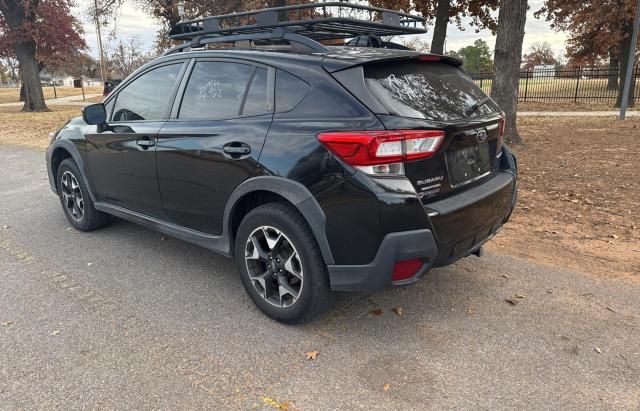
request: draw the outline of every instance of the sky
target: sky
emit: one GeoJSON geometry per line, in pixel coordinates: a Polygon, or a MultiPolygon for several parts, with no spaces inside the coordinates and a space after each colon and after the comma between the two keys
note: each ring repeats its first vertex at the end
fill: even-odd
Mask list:
{"type": "MultiPolygon", "coordinates": [[[[115,39],[108,40],[106,35],[110,30],[103,31],[103,41],[111,42],[114,46],[120,41],[127,42],[133,39],[139,43],[144,49],[151,49],[157,32],[161,26],[160,22],[136,7],[128,3],[123,6],[117,19],[115,39]]],[[[529,0],[530,9],[527,16],[523,52],[526,52],[533,43],[546,41],[550,43],[552,48],[556,54],[563,53],[565,46],[566,35],[552,30],[547,22],[533,18],[533,13],[542,6],[543,0],[529,0]]],[[[478,39],[484,39],[493,50],[496,38],[487,30],[476,33],[475,28],[470,26],[465,31],[460,31],[454,23],[449,25],[446,46],[448,50],[456,50],[471,44],[478,39]]],[[[84,16],[89,0],[79,0],[72,12],[83,22],[86,40],[92,54],[97,57],[97,38],[94,26],[89,19],[84,16]]],[[[432,25],[428,33],[423,36],[425,41],[430,42],[432,35],[432,25]]]]}

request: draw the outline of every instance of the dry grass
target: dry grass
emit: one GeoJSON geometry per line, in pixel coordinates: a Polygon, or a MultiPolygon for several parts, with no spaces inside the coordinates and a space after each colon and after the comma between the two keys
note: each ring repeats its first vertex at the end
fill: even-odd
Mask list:
{"type": "MultiPolygon", "coordinates": [[[[7,103],[19,102],[19,88],[0,88],[0,104],[7,103]]],[[[82,89],[71,87],[56,87],[56,92],[57,98],[72,96],[78,96],[81,101],[82,95],[82,89]]],[[[103,90],[102,86],[93,86],[91,87],[85,87],[84,90],[85,94],[101,94],[103,90]]],[[[54,91],[53,87],[45,86],[47,87],[43,87],[43,91],[45,99],[54,99],[54,91]]]]}
{"type": "MultiPolygon", "coordinates": [[[[543,101],[527,101],[527,102],[518,102],[518,111],[550,111],[554,112],[561,111],[578,111],[576,112],[585,111],[589,112],[596,111],[619,111],[619,108],[614,108],[614,102],[579,102],[567,101],[563,102],[543,101]]],[[[634,108],[629,108],[628,111],[634,111],[638,110],[638,106],[634,108]]]]}
{"type": "Polygon", "coordinates": [[[77,106],[56,106],[50,106],[50,112],[40,113],[25,113],[20,111],[21,107],[0,107],[0,144],[5,144],[20,145],[32,148],[41,149],[45,149],[48,144],[48,133],[59,129],[65,122],[81,113],[81,107],[77,106]]]}

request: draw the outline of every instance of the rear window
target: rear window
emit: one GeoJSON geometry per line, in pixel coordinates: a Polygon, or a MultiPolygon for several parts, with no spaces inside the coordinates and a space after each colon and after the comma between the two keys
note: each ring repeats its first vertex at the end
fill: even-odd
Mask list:
{"type": "Polygon", "coordinates": [[[472,114],[470,109],[477,103],[486,98],[486,94],[461,70],[445,63],[405,62],[375,64],[364,67],[365,79],[367,87],[390,113],[398,116],[441,121],[457,120],[495,113],[500,111],[494,102],[490,101],[479,107],[472,114]]]}

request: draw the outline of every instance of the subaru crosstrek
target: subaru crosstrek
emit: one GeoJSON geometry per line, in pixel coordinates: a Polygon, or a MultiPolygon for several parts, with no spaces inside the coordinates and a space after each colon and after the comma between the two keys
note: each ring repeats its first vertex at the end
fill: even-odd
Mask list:
{"type": "Polygon", "coordinates": [[[269,316],[283,322],[302,322],[325,310],[334,291],[370,291],[416,283],[429,269],[446,265],[479,251],[508,219],[514,207],[516,195],[516,160],[503,142],[504,120],[500,108],[477,87],[454,58],[403,50],[345,47],[329,47],[326,53],[297,52],[293,50],[203,50],[168,54],[142,67],[114,89],[101,103],[92,105],[54,134],[46,155],[51,188],[58,194],[64,213],[73,227],[84,232],[106,226],[115,215],[234,258],[244,287],[256,305],[269,316]]]}

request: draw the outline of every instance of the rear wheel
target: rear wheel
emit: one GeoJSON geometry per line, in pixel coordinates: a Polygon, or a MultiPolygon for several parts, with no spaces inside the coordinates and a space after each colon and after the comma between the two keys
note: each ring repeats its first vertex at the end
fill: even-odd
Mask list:
{"type": "Polygon", "coordinates": [[[74,161],[70,159],[66,159],[59,166],[57,172],[57,188],[61,204],[66,217],[73,227],[81,231],[91,231],[102,227],[108,224],[111,220],[111,215],[95,210],[94,206],[86,186],[79,170],[74,161]]]}
{"type": "Polygon", "coordinates": [[[254,302],[264,313],[276,320],[287,323],[299,323],[307,321],[321,313],[330,305],[333,296],[330,289],[325,265],[314,237],[305,221],[295,208],[285,203],[271,203],[256,208],[247,214],[241,223],[236,236],[235,251],[235,258],[243,285],[254,302]]]}

